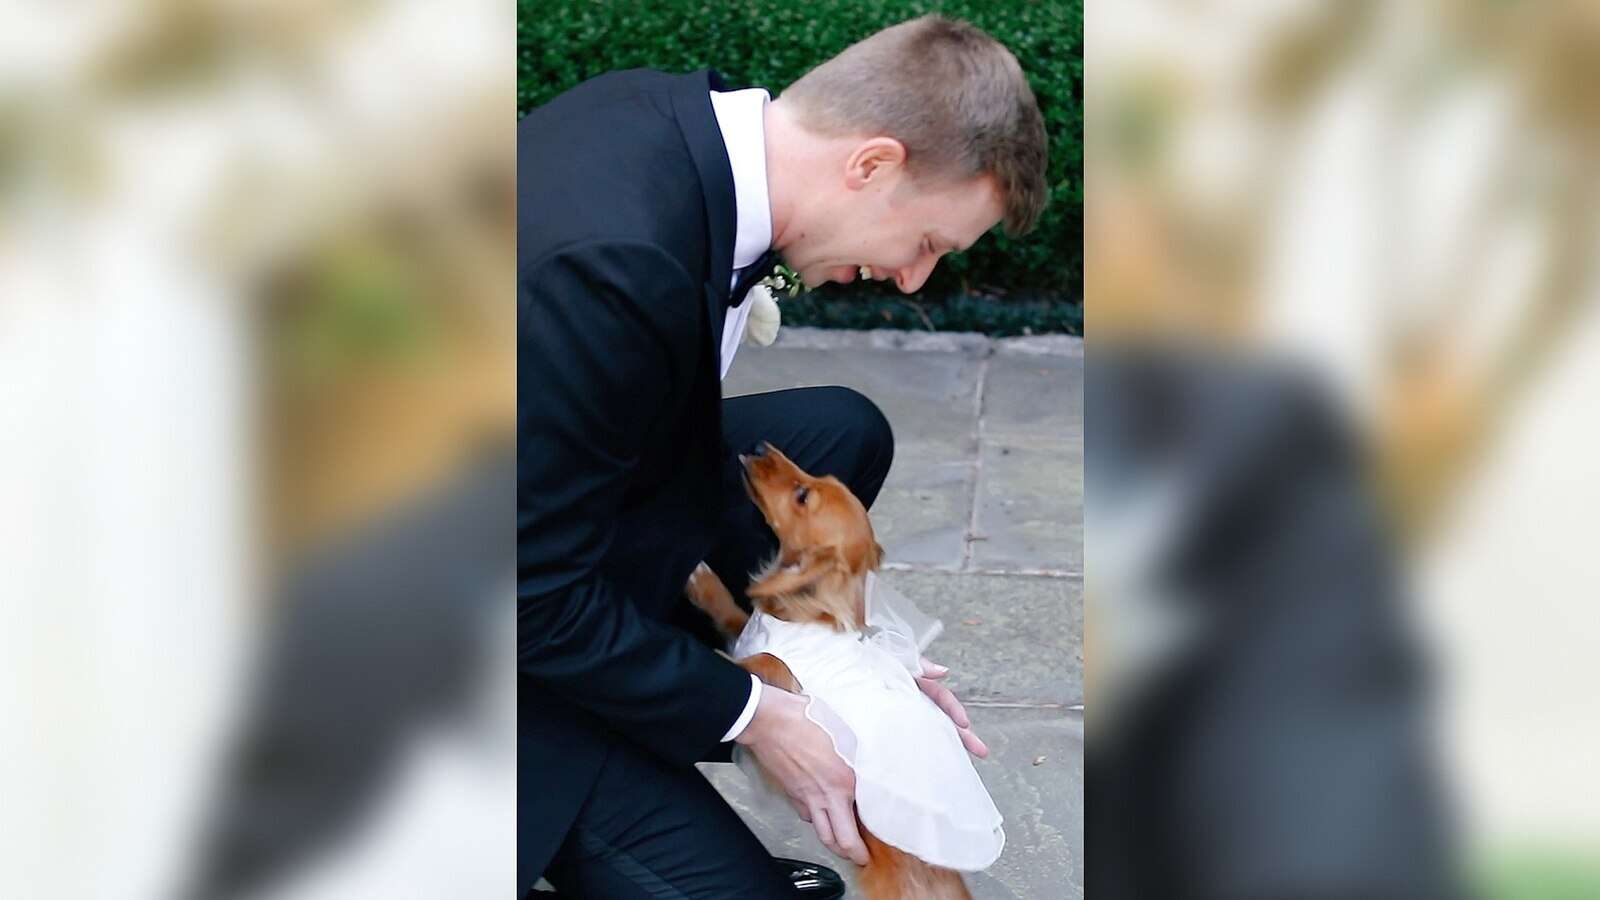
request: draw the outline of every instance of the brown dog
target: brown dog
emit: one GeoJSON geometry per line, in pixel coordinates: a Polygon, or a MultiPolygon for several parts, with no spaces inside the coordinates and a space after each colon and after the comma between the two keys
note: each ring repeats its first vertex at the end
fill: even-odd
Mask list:
{"type": "MultiPolygon", "coordinates": [[[[824,623],[840,631],[864,628],[866,575],[879,567],[883,550],[876,541],[864,505],[835,477],[816,478],[806,473],[770,444],[750,456],[741,456],[747,491],[780,541],[779,553],[749,587],[746,593],[761,611],[785,621],[824,623]]],[[[860,873],[859,884],[869,900],[971,900],[959,873],[929,864],[876,838],[857,817],[856,823],[871,858],[860,873]]],[[[704,611],[731,641],[743,631],[748,618],[716,575],[702,563],[691,576],[686,591],[692,603],[704,611]]],[[[787,666],[775,656],[761,652],[735,661],[768,684],[799,694],[803,688],[787,666]]]]}

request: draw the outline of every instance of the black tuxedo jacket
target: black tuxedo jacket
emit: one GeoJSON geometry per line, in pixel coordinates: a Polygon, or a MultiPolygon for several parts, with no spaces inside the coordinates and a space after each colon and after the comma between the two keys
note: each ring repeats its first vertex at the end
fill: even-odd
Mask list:
{"type": "Polygon", "coordinates": [[[587,795],[608,743],[626,739],[675,764],[689,765],[710,755],[749,699],[748,674],[666,620],[683,599],[682,584],[712,543],[723,483],[718,350],[729,295],[735,230],[735,196],[731,170],[708,91],[725,89],[712,71],[678,76],[633,69],[586,81],[530,113],[519,125],[518,345],[519,875],[524,890],[541,874],[587,795]]]}

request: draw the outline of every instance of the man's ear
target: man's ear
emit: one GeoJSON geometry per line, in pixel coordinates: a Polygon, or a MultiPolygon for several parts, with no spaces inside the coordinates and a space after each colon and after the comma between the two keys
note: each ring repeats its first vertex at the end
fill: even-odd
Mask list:
{"type": "Polygon", "coordinates": [[[907,152],[901,141],[888,137],[875,137],[867,140],[858,145],[847,160],[846,171],[846,184],[853,190],[858,190],[881,169],[903,166],[907,157],[907,152]]]}
{"type": "Polygon", "coordinates": [[[761,581],[751,584],[745,592],[752,599],[770,599],[800,593],[811,589],[826,576],[843,568],[843,562],[833,547],[824,547],[804,552],[795,564],[778,568],[761,581]]]}

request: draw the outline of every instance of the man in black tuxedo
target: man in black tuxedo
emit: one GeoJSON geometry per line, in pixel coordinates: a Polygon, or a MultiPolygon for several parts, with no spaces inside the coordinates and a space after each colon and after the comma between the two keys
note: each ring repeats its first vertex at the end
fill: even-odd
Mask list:
{"type": "MultiPolygon", "coordinates": [[[[902,291],[917,291],[944,252],[963,250],[1002,219],[1011,234],[1030,230],[1045,201],[1043,121],[1016,61],[1005,48],[972,26],[929,15],[876,33],[806,75],[773,101],[763,89],[727,91],[714,73],[615,72],[585,82],[529,114],[519,125],[519,319],[518,582],[519,606],[519,891],[545,876],[564,896],[736,898],[838,896],[837,877],[823,869],[778,865],[692,765],[727,757],[736,740],[772,771],[826,846],[861,863],[867,858],[853,819],[853,777],[824,732],[805,717],[803,697],[762,684],[710,648],[716,638],[682,594],[695,564],[705,559],[743,604],[748,574],[775,551],[776,543],[740,486],[735,452],[767,439],[809,471],[838,475],[869,506],[887,476],[893,443],[886,419],[868,399],[844,388],[811,388],[721,400],[720,387],[751,312],[744,291],[782,256],[807,284],[891,277],[902,291]]],[[[923,687],[952,715],[972,752],[986,753],[949,690],[924,677],[923,687]]]]}

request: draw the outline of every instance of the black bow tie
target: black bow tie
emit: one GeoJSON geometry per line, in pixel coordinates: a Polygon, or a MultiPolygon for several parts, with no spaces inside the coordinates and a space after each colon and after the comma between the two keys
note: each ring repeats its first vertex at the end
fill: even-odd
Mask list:
{"type": "Polygon", "coordinates": [[[778,251],[769,249],[753,263],[742,270],[729,296],[728,306],[732,308],[741,304],[750,288],[760,280],[772,274],[775,265],[778,259],[778,251]]]}

